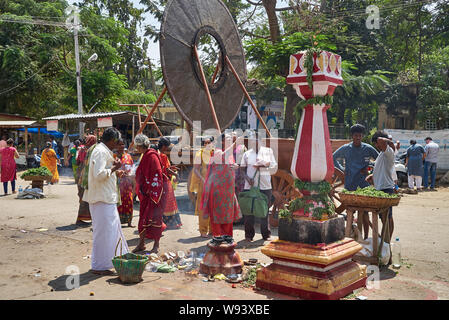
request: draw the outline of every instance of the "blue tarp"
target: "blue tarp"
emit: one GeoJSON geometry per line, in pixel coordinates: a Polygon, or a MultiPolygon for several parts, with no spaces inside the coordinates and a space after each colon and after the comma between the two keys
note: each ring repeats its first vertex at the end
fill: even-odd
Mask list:
{"type": "MultiPolygon", "coordinates": [[[[47,129],[45,128],[41,128],[40,131],[41,134],[44,134],[51,135],[57,138],[63,138],[64,134],[64,133],[56,131],[47,131],[47,129]]],[[[38,133],[38,128],[28,128],[28,133],[38,133]]],[[[77,137],[80,135],[78,134],[69,134],[69,137],[77,137]]],[[[26,130],[22,128],[21,129],[17,129],[18,131],[22,131],[26,130]]]]}

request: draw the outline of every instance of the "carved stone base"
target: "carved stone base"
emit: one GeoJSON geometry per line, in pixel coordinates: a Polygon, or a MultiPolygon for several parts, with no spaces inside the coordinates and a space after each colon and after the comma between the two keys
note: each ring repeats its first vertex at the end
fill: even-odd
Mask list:
{"type": "Polygon", "coordinates": [[[203,274],[211,275],[215,275],[221,273],[225,275],[234,274],[239,274],[242,272],[243,262],[239,254],[235,250],[236,245],[235,241],[233,244],[225,244],[223,243],[217,246],[214,246],[209,243],[208,246],[210,250],[206,253],[200,266],[199,272],[203,274]]]}
{"type": "Polygon", "coordinates": [[[308,299],[319,299],[332,300],[342,298],[356,289],[364,286],[366,281],[366,267],[352,261],[353,255],[362,249],[361,245],[349,238],[327,245],[312,246],[314,245],[289,242],[280,240],[274,241],[263,248],[262,252],[273,259],[273,263],[266,268],[262,268],[257,271],[256,287],[308,299]]]}

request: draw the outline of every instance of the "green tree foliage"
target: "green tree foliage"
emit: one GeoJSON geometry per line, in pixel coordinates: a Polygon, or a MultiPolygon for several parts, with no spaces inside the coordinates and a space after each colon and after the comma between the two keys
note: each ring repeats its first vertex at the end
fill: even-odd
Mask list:
{"type": "MultiPolygon", "coordinates": [[[[39,19],[64,24],[60,26],[53,26],[5,21],[0,21],[0,112],[20,113],[38,118],[62,113],[77,112],[77,100],[74,43],[73,33],[63,26],[68,17],[67,2],[59,0],[45,2],[35,0],[16,0],[12,1],[0,1],[0,16],[14,21],[19,20],[35,21],[39,19]]],[[[153,88],[149,78],[146,53],[149,44],[137,35],[137,29],[142,20],[142,11],[134,8],[131,1],[126,0],[102,1],[86,0],[79,3],[82,28],[79,33],[80,56],[84,113],[88,111],[95,104],[95,111],[107,111],[119,109],[118,102],[132,103],[128,100],[149,103],[154,101],[154,95],[149,93],[153,88]],[[88,58],[94,53],[98,54],[98,59],[89,63],[88,58]]]]}

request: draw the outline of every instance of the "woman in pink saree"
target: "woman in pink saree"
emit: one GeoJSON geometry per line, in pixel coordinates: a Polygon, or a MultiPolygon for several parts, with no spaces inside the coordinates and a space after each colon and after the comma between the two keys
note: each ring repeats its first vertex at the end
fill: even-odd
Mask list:
{"type": "Polygon", "coordinates": [[[17,192],[15,190],[16,170],[16,165],[15,158],[19,158],[19,155],[17,151],[13,146],[14,141],[11,138],[7,140],[7,147],[0,149],[1,176],[1,182],[3,182],[3,186],[5,195],[9,194],[8,193],[8,182],[11,182],[12,192],[13,194],[17,192]]]}

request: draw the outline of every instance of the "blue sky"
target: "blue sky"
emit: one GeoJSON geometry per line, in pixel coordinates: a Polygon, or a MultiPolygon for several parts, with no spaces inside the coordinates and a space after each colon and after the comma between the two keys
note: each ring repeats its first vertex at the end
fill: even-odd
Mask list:
{"type": "MultiPolygon", "coordinates": [[[[151,39],[148,51],[148,55],[152,60],[152,62],[158,65],[159,63],[160,58],[159,49],[159,43],[154,43],[151,39]]],[[[159,22],[149,14],[145,13],[144,15],[145,19],[143,24],[142,27],[145,25],[150,24],[156,26],[158,26],[159,22]]],[[[278,7],[282,7],[288,5],[288,0],[278,0],[278,7]]],[[[139,3],[139,0],[132,0],[136,8],[140,8],[144,7],[139,3]]],[[[69,4],[73,4],[79,0],[67,0],[69,4]]],[[[143,37],[143,30],[140,30],[140,33],[143,37]]]]}

